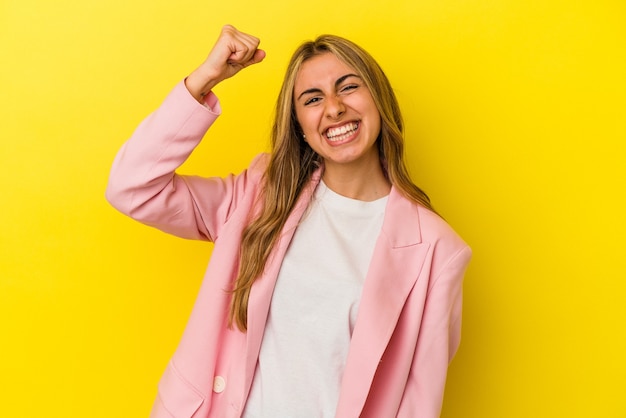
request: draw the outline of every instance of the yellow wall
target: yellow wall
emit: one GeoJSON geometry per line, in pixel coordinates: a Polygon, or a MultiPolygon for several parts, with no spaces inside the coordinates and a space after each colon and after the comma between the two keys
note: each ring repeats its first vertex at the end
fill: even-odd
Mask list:
{"type": "Polygon", "coordinates": [[[561,417],[626,417],[625,205],[626,151],[626,3],[622,0],[567,1],[561,0],[390,0],[386,2],[321,0],[317,2],[237,0],[228,2],[176,1],[2,0],[0,12],[0,413],[4,417],[147,417],[159,377],[180,336],[212,247],[207,244],[183,241],[131,222],[109,207],[103,197],[108,169],[117,149],[141,119],[158,104],[171,87],[203,59],[223,23],[231,23],[260,37],[268,55],[266,62],[217,88],[226,113],[184,169],[189,173],[218,174],[241,170],[255,153],[265,149],[273,104],[288,55],[299,42],[326,31],[349,37],[366,47],[382,64],[394,84],[406,116],[410,165],[415,178],[431,195],[437,207],[472,246],[476,254],[466,279],[463,345],[451,368],[443,416],[464,418],[561,417]]]}

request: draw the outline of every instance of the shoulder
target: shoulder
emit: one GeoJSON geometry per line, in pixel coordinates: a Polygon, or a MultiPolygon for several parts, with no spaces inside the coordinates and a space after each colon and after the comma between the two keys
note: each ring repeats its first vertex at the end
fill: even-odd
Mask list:
{"type": "Polygon", "coordinates": [[[262,180],[269,163],[270,157],[269,153],[261,153],[256,155],[249,165],[245,173],[248,180],[256,184],[260,184],[262,180]]]}
{"type": "Polygon", "coordinates": [[[457,265],[462,268],[468,264],[472,256],[472,250],[459,234],[442,217],[428,209],[420,205],[415,204],[419,220],[421,239],[423,243],[427,243],[431,248],[434,264],[443,267],[451,265],[457,265]]]}
{"type": "Polygon", "coordinates": [[[442,217],[414,201],[409,199],[396,188],[392,187],[386,210],[386,231],[399,238],[401,242],[405,244],[414,243],[427,243],[434,244],[440,241],[445,241],[456,246],[465,246],[467,245],[456,232],[442,217]]]}
{"type": "Polygon", "coordinates": [[[264,173],[269,163],[270,157],[270,153],[261,153],[257,155],[253,159],[250,164],[248,170],[252,171],[256,173],[260,172],[262,174],[264,173]]]}
{"type": "Polygon", "coordinates": [[[420,229],[423,241],[430,242],[437,242],[442,240],[449,241],[459,246],[468,246],[461,237],[446,220],[439,215],[428,209],[418,204],[414,203],[419,221],[420,229]]]}
{"type": "Polygon", "coordinates": [[[383,231],[391,242],[391,245],[396,247],[409,246],[417,244],[426,244],[439,255],[455,253],[466,248],[469,252],[469,247],[455,230],[440,216],[428,209],[404,196],[398,189],[392,187],[386,211],[383,231]]]}

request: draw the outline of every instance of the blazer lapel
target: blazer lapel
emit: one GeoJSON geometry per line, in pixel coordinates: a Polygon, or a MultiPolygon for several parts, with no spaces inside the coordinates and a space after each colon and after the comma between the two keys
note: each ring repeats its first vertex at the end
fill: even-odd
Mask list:
{"type": "Polygon", "coordinates": [[[364,284],[359,310],[344,373],[337,412],[337,417],[354,417],[359,415],[364,405],[377,368],[393,332],[407,297],[419,276],[429,245],[421,243],[420,225],[417,206],[400,195],[398,191],[392,187],[387,205],[382,229],[376,244],[374,252],[364,284]]]}
{"type": "Polygon", "coordinates": [[[251,290],[248,307],[248,321],[246,355],[244,364],[245,368],[245,386],[244,399],[247,399],[252,382],[266,325],[270,305],[278,274],[284,257],[295,231],[302,217],[321,178],[322,168],[313,173],[309,184],[303,190],[294,208],[286,221],[278,241],[269,257],[264,273],[256,280],[251,290]]]}

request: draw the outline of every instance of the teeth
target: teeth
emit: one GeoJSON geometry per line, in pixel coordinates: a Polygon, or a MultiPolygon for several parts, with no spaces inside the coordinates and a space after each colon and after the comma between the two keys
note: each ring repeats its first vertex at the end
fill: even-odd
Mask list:
{"type": "Polygon", "coordinates": [[[339,141],[345,139],[346,135],[347,136],[358,129],[358,123],[354,122],[347,124],[337,128],[331,128],[327,131],[326,135],[329,140],[334,141],[339,141]]]}

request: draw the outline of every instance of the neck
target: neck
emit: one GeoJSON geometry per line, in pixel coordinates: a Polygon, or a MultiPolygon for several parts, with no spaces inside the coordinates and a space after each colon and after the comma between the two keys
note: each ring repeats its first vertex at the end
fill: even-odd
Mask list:
{"type": "Polygon", "coordinates": [[[378,159],[375,164],[351,166],[331,164],[325,164],[323,176],[324,183],[333,191],[343,196],[357,200],[368,201],[373,201],[383,197],[389,194],[391,188],[391,184],[385,175],[382,167],[378,159]]]}

